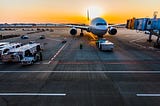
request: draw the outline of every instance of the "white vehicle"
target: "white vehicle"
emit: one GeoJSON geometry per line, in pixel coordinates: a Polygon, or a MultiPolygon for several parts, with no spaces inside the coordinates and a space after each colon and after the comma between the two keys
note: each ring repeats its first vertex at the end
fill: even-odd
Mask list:
{"type": "Polygon", "coordinates": [[[7,53],[11,50],[19,47],[23,45],[20,43],[9,43],[7,44],[2,45],[4,46],[0,46],[0,57],[1,59],[3,55],[7,53]]]}
{"type": "Polygon", "coordinates": [[[42,56],[41,51],[42,50],[40,44],[41,43],[34,43],[32,44],[27,44],[16,49],[14,49],[9,52],[5,55],[3,56],[2,61],[3,62],[19,62],[23,64],[33,64],[34,62],[42,60],[42,56]]]}
{"type": "Polygon", "coordinates": [[[102,39],[98,41],[97,40],[97,45],[100,50],[105,51],[113,51],[114,45],[115,44],[107,40],[103,39],[102,39]]]}
{"type": "Polygon", "coordinates": [[[0,47],[4,47],[6,45],[10,43],[8,42],[0,42],[0,47]]]}
{"type": "Polygon", "coordinates": [[[22,34],[21,39],[29,39],[28,35],[23,35],[22,34]]]}

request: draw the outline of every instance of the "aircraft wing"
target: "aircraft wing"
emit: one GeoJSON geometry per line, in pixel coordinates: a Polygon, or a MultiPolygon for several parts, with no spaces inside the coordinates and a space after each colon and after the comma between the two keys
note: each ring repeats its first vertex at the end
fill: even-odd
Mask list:
{"type": "MultiPolygon", "coordinates": [[[[66,25],[64,26],[75,28],[86,30],[90,29],[89,28],[89,26],[87,25],[66,25]]],[[[113,27],[125,27],[127,25],[125,24],[110,24],[109,23],[108,28],[113,27]]]]}
{"type": "Polygon", "coordinates": [[[125,24],[110,24],[108,25],[109,29],[111,27],[122,27],[127,25],[125,24]]]}
{"type": "Polygon", "coordinates": [[[87,25],[65,25],[65,26],[73,28],[76,28],[84,30],[88,30],[89,28],[89,26],[87,25]]]}

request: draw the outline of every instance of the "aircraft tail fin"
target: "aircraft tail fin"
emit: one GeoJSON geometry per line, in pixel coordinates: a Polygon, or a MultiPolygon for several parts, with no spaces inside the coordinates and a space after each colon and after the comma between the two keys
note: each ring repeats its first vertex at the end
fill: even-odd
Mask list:
{"type": "Polygon", "coordinates": [[[90,13],[89,15],[89,10],[87,8],[87,19],[89,22],[90,19],[90,15],[89,17],[90,13]]]}

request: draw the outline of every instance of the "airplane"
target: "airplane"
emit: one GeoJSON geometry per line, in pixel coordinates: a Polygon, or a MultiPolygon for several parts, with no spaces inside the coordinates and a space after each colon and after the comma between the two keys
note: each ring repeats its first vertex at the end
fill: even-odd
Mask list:
{"type": "MultiPolygon", "coordinates": [[[[83,30],[87,30],[85,31],[90,32],[95,35],[99,38],[103,38],[103,34],[104,36],[107,32],[111,35],[115,35],[117,33],[117,29],[113,26],[119,26],[117,25],[108,25],[107,21],[104,21],[106,20],[100,17],[95,17],[97,18],[92,19],[90,23],[91,24],[87,26],[85,25],[86,26],[74,25],[67,25],[65,26],[71,27],[70,34],[72,35],[76,35],[77,33],[77,29],[81,29],[80,37],[81,36],[85,35],[83,34],[83,30]]],[[[90,21],[90,17],[89,10],[87,10],[87,17],[88,21],[90,21]]]]}
{"type": "Polygon", "coordinates": [[[91,21],[90,25],[86,26],[76,25],[67,25],[65,26],[71,27],[70,34],[72,35],[76,35],[77,33],[77,29],[81,29],[80,37],[81,36],[85,35],[83,34],[83,30],[87,30],[85,31],[90,32],[95,35],[99,37],[97,38],[102,38],[104,34],[105,35],[107,32],[111,35],[115,35],[117,33],[117,29],[113,26],[115,25],[108,25],[108,24],[103,18],[97,17],[92,20],[91,21]]]}
{"type": "MultiPolygon", "coordinates": [[[[103,38],[103,34],[104,36],[107,32],[111,35],[115,35],[117,32],[117,28],[116,30],[115,26],[125,25],[123,24],[109,25],[106,20],[100,17],[95,17],[97,18],[92,19],[90,23],[90,25],[80,25],[76,24],[72,25],[64,25],[71,28],[70,33],[72,35],[76,35],[77,33],[77,29],[81,29],[80,37],[81,36],[85,35],[83,34],[83,30],[88,31],[86,32],[90,32],[95,35],[99,38],[103,38]]],[[[41,24],[43,25],[39,24],[4,24],[0,26],[3,28],[3,27],[6,28],[13,28],[11,27],[16,28],[14,27],[19,28],[35,28],[33,27],[38,28],[49,27],[49,28],[57,26],[54,24],[41,24]]],[[[90,20],[89,16],[89,12],[87,9],[87,17],[88,21],[90,20]]]]}
{"type": "Polygon", "coordinates": [[[109,25],[106,20],[100,17],[97,17],[95,18],[90,21],[90,19],[90,14],[88,9],[87,12],[87,18],[90,23],[90,25],[84,25],[86,26],[78,25],[66,25],[70,27],[71,27],[70,34],[72,35],[76,35],[77,33],[77,29],[81,29],[80,37],[81,36],[85,35],[83,34],[83,30],[87,30],[85,31],[90,32],[95,35],[99,38],[103,38],[103,34],[104,36],[107,32],[111,35],[116,35],[117,33],[117,29],[114,27],[119,26],[125,26],[125,24],[121,24],[109,25]]]}

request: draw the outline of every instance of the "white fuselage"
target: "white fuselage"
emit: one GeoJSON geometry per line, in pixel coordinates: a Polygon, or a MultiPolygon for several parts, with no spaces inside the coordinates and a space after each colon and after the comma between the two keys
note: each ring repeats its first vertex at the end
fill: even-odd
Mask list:
{"type": "Polygon", "coordinates": [[[97,35],[99,37],[103,37],[103,35],[105,35],[108,29],[108,25],[106,21],[103,19],[98,17],[98,18],[93,19],[90,24],[89,29],[89,31],[95,35],[97,35]]]}

